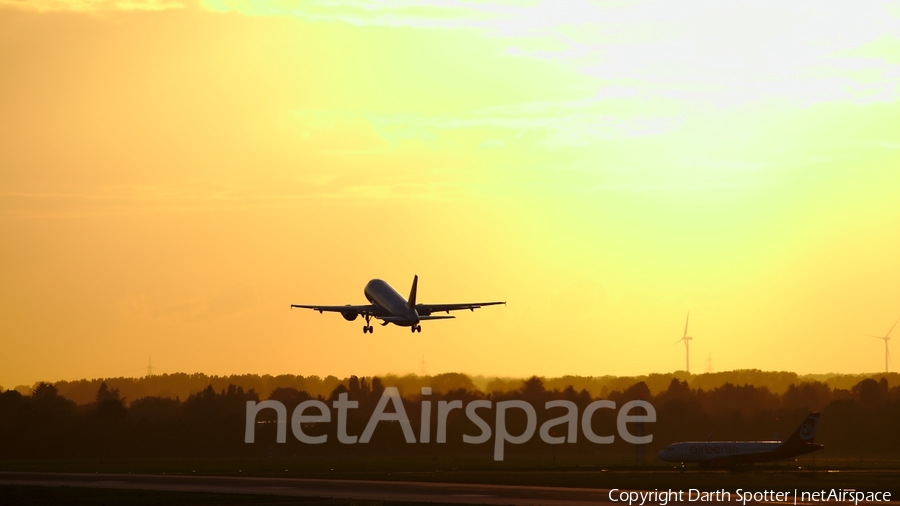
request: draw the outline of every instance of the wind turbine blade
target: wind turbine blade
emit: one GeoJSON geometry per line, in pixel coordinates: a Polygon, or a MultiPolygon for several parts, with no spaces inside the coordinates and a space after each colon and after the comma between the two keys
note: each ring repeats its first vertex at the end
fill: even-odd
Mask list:
{"type": "Polygon", "coordinates": [[[885,336],[886,337],[888,337],[894,328],[895,326],[896,328],[897,323],[900,322],[900,318],[898,318],[898,319],[885,336]]]}
{"type": "Polygon", "coordinates": [[[688,336],[687,335],[689,318],[689,311],[687,314],[685,329],[684,332],[684,337],[688,336]]]}
{"type": "Polygon", "coordinates": [[[674,343],[675,344],[677,344],[685,340],[683,339],[685,338],[683,338],[679,340],[674,343]]]}

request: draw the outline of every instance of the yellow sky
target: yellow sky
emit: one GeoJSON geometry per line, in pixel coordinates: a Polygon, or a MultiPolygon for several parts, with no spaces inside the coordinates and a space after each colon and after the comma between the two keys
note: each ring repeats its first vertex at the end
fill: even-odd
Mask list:
{"type": "Polygon", "coordinates": [[[897,1],[834,5],[815,2],[658,2],[543,3],[237,1],[110,1],[0,0],[0,378],[3,388],[41,380],[140,374],[150,357],[158,372],[349,374],[419,373],[423,355],[427,371],[494,375],[637,374],[684,368],[683,317],[691,310],[692,371],[703,372],[710,353],[716,370],[752,368],[818,372],[866,372],[883,370],[883,345],[866,334],[884,334],[900,314],[900,11],[897,1]],[[451,321],[425,323],[421,335],[391,326],[363,335],[360,321],[288,309],[289,304],[362,304],[365,281],[380,276],[405,295],[418,273],[420,302],[508,300],[508,307],[486,308],[451,321]]]}

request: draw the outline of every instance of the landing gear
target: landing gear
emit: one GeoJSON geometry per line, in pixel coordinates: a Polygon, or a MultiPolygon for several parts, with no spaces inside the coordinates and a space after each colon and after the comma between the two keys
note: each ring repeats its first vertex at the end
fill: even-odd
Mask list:
{"type": "Polygon", "coordinates": [[[371,325],[369,325],[371,317],[370,315],[365,315],[366,323],[366,324],[363,328],[363,333],[373,333],[374,329],[371,325]]]}
{"type": "Polygon", "coordinates": [[[421,325],[414,325],[412,326],[411,327],[411,332],[413,333],[417,332],[421,333],[421,325]]]}

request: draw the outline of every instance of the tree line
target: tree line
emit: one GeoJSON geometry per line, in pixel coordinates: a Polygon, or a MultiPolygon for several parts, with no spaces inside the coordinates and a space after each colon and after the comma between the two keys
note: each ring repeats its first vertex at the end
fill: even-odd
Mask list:
{"type": "MultiPolygon", "coordinates": [[[[122,396],[132,400],[150,396],[184,399],[211,386],[217,391],[232,385],[241,387],[246,391],[253,390],[265,399],[276,388],[292,388],[325,398],[340,384],[348,384],[349,378],[292,375],[264,375],[250,374],[219,376],[199,373],[175,373],[140,377],[97,378],[54,382],[59,394],[79,404],[88,404],[94,401],[95,394],[102,383],[119,390],[122,396]]],[[[885,377],[891,387],[900,385],[900,374],[833,374],[803,375],[782,371],[764,371],[752,369],[699,374],[678,371],[674,373],[633,376],[576,376],[570,375],[552,378],[540,377],[546,388],[563,390],[571,385],[577,391],[586,390],[591,396],[604,398],[615,390],[621,391],[639,382],[644,382],[652,393],[656,394],[667,389],[673,376],[686,383],[693,389],[712,390],[726,384],[766,387],[772,392],[782,394],[792,385],[808,382],[821,382],[833,389],[847,389],[867,378],[878,379],[885,377]]],[[[476,390],[486,393],[516,391],[525,378],[475,376],[456,373],[434,375],[380,375],[381,384],[397,387],[401,393],[417,392],[426,385],[439,393],[459,389],[476,390]]],[[[37,385],[20,385],[14,389],[29,396],[37,385]]]]}
{"type": "MultiPolygon", "coordinates": [[[[259,413],[255,444],[244,444],[246,401],[277,400],[290,412],[303,401],[317,399],[329,405],[343,393],[360,404],[348,417],[347,434],[361,434],[391,378],[352,376],[335,382],[330,392],[311,391],[290,386],[275,386],[264,397],[255,389],[232,383],[219,387],[211,383],[186,397],[153,395],[129,398],[119,386],[100,382],[90,402],[75,403],[56,384],[38,383],[28,396],[14,389],[0,393],[0,458],[293,456],[304,457],[347,455],[462,455],[491,457],[491,443],[472,445],[463,443],[463,434],[478,435],[480,429],[458,409],[447,417],[447,443],[406,444],[400,427],[396,422],[381,422],[369,444],[342,445],[337,442],[334,423],[305,428],[307,434],[330,434],[325,445],[305,445],[290,437],[284,444],[275,444],[274,410],[266,410],[259,413]]],[[[426,399],[432,402],[460,400],[466,405],[473,400],[525,400],[537,408],[540,423],[565,413],[542,409],[548,400],[571,400],[581,411],[595,399],[609,399],[618,406],[635,399],[646,399],[656,408],[657,422],[646,424],[645,433],[655,437],[645,448],[649,460],[668,443],[689,440],[760,440],[787,439],[809,411],[822,411],[817,440],[827,446],[821,457],[895,457],[900,451],[900,431],[895,430],[900,416],[900,386],[892,386],[886,377],[866,378],[846,388],[832,387],[829,383],[815,380],[792,383],[779,392],[765,385],[728,383],[712,388],[695,387],[687,380],[669,374],[666,387],[653,390],[648,381],[637,381],[620,388],[608,389],[602,397],[571,384],[564,386],[536,377],[518,381],[517,387],[484,392],[464,375],[446,376],[442,385],[417,376],[401,384],[402,403],[413,427],[420,427],[422,386],[430,386],[433,393],[426,399]]],[[[617,439],[612,445],[596,445],[578,433],[578,442],[552,446],[537,439],[506,449],[510,458],[532,456],[588,459],[634,455],[634,446],[617,439]]],[[[592,423],[593,431],[600,435],[616,433],[616,412],[602,409],[595,413],[592,423]]],[[[523,413],[511,412],[506,422],[511,434],[522,433],[526,424],[523,413]]],[[[492,425],[492,408],[484,410],[483,417],[492,425]]],[[[561,424],[558,435],[566,436],[566,426],[561,424]]]]}

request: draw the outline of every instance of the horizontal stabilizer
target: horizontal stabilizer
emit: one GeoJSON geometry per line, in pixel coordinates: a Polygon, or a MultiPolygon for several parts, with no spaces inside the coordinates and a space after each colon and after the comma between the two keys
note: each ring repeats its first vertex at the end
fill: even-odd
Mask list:
{"type": "MultiPolygon", "coordinates": [[[[380,316],[376,318],[379,318],[385,322],[403,324],[411,324],[410,320],[403,316],[388,316],[380,317],[380,316]]],[[[428,320],[447,319],[451,319],[456,317],[454,316],[420,316],[419,319],[421,321],[428,320]]]]}

